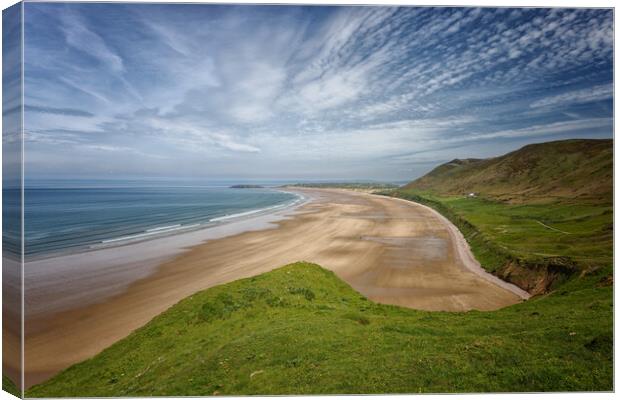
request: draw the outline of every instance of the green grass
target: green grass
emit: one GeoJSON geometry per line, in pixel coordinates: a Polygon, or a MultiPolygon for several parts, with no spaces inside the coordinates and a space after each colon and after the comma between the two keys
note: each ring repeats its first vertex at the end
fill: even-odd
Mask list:
{"type": "Polygon", "coordinates": [[[610,277],[613,261],[613,139],[597,140],[573,139],[528,145],[502,156],[486,159],[456,159],[441,165],[400,189],[383,191],[384,194],[407,199],[431,206],[451,220],[462,232],[481,265],[490,272],[534,294],[545,293],[556,288],[572,276],[597,269],[607,270],[610,277]]]}
{"type": "Polygon", "coordinates": [[[609,271],[595,271],[565,283],[560,290],[495,312],[469,312],[465,313],[427,312],[373,303],[356,292],[332,273],[313,264],[297,263],[261,275],[205,290],[185,299],[130,335],[91,359],[71,367],[50,380],[27,391],[27,397],[188,395],[463,392],[612,390],[612,288],[605,279],[609,271]]]}
{"type": "Polygon", "coordinates": [[[492,241],[504,249],[522,259],[529,260],[552,257],[569,257],[578,264],[587,267],[602,265],[610,265],[612,261],[613,233],[613,205],[564,204],[566,203],[511,205],[479,199],[461,198],[444,200],[445,204],[482,231],[492,241]]]}
{"type": "Polygon", "coordinates": [[[11,379],[3,375],[2,378],[2,390],[3,390],[17,397],[21,398],[21,392],[20,390],[11,379]]]}
{"type": "Polygon", "coordinates": [[[445,195],[455,194],[462,195],[472,192],[481,194],[485,197],[498,199],[515,203],[544,203],[550,200],[558,201],[578,199],[582,202],[599,203],[611,203],[613,198],[613,139],[598,140],[572,139],[527,145],[503,156],[486,159],[456,159],[437,167],[425,175],[408,184],[405,188],[445,195]]]}
{"type": "Polygon", "coordinates": [[[438,196],[431,193],[412,190],[397,190],[386,194],[419,202],[433,207],[449,218],[463,233],[469,242],[476,257],[487,270],[495,271],[511,260],[518,260],[524,263],[540,264],[552,259],[564,258],[564,262],[582,270],[607,267],[613,265],[613,204],[596,204],[564,201],[539,204],[513,204],[476,197],[472,198],[461,196],[438,196]]]}

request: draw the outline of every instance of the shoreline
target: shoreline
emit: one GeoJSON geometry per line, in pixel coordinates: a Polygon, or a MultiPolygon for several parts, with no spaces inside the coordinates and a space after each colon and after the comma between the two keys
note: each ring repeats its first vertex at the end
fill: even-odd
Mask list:
{"type": "Polygon", "coordinates": [[[295,195],[296,199],[284,202],[267,207],[258,209],[252,209],[234,214],[227,214],[209,219],[207,222],[200,222],[192,223],[187,225],[171,223],[167,226],[162,226],[145,229],[143,231],[110,238],[101,240],[99,243],[75,246],[64,249],[26,255],[26,262],[34,262],[51,259],[92,252],[105,249],[129,246],[140,243],[155,240],[216,228],[224,224],[243,222],[247,219],[252,218],[275,214],[299,207],[307,200],[304,197],[291,191],[281,190],[281,188],[265,188],[263,189],[295,195]]]}
{"type": "Polygon", "coordinates": [[[505,289],[510,291],[524,300],[528,300],[531,296],[528,292],[511,283],[507,282],[485,270],[477,260],[474,255],[466,239],[457,227],[448,219],[439,212],[431,207],[415,202],[397,197],[393,197],[394,199],[405,202],[414,203],[428,210],[433,213],[445,223],[449,228],[451,233],[455,239],[455,246],[460,255],[462,264],[465,268],[492,283],[505,289]]]}
{"type": "MultiPolygon", "coordinates": [[[[109,288],[134,272],[136,265],[127,264],[98,271],[87,259],[98,286],[85,289],[79,278],[83,272],[57,277],[57,285],[48,288],[57,292],[70,290],[74,295],[66,298],[75,307],[59,311],[30,312],[35,304],[26,305],[25,361],[26,387],[41,382],[67,367],[92,356],[131,333],[174,304],[198,291],[235,280],[256,275],[296,261],[314,262],[332,271],[356,290],[373,301],[431,311],[493,310],[521,302],[520,297],[459,266],[460,253],[454,248],[454,239],[445,223],[436,215],[414,203],[397,202],[387,197],[325,189],[294,189],[309,196],[309,201],[270,225],[272,229],[247,231],[187,247],[178,255],[161,261],[157,267],[120,289],[112,295],[102,296],[96,290],[102,286],[109,288]],[[101,297],[93,303],[93,297],[101,297]]],[[[154,256],[148,252],[134,255],[139,260],[154,256]]],[[[53,310],[57,305],[44,303],[48,310],[53,310]]]]}
{"type": "Polygon", "coordinates": [[[51,312],[60,312],[72,308],[79,298],[81,306],[97,303],[123,292],[134,282],[146,278],[156,272],[159,266],[202,244],[247,232],[258,231],[277,228],[277,222],[290,217],[309,200],[303,196],[287,191],[298,196],[297,200],[265,209],[251,210],[252,214],[238,215],[212,225],[190,230],[107,246],[68,252],[47,257],[27,259],[24,263],[24,287],[29,292],[24,310],[28,318],[51,312]],[[52,287],[69,283],[69,289],[60,293],[56,292],[52,287]],[[93,295],[92,299],[83,298],[82,293],[84,289],[93,295]],[[88,257],[88,266],[84,267],[84,257],[88,257]],[[102,281],[101,277],[106,275],[111,277],[102,281]],[[71,284],[80,289],[72,291],[71,284]]]}

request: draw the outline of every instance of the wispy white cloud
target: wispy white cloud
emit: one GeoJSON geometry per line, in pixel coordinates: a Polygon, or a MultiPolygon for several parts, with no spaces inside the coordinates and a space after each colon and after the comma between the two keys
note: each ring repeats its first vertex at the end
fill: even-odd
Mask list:
{"type": "Polygon", "coordinates": [[[535,125],[522,128],[501,130],[487,133],[470,134],[452,138],[435,140],[438,142],[444,143],[453,142],[462,142],[488,140],[500,138],[508,138],[512,139],[525,137],[546,136],[552,136],[558,134],[565,134],[592,129],[609,128],[614,124],[612,118],[592,118],[588,119],[561,121],[552,123],[535,125]]]}
{"type": "Polygon", "coordinates": [[[84,82],[78,83],[66,77],[61,76],[57,78],[61,81],[61,82],[70,87],[74,89],[84,93],[97,99],[105,103],[111,103],[111,101],[103,95],[96,90],[89,87],[89,82],[84,82]]]}
{"type": "Polygon", "coordinates": [[[60,15],[60,19],[65,36],[67,44],[89,55],[106,66],[115,73],[124,71],[123,59],[108,47],[103,38],[88,28],[83,20],[77,13],[68,10],[60,15]]]}
{"type": "Polygon", "coordinates": [[[132,147],[100,144],[82,144],[78,148],[100,152],[116,154],[121,153],[127,154],[132,156],[136,156],[150,158],[159,160],[168,159],[169,157],[157,154],[143,152],[132,147]]]}
{"type": "Polygon", "coordinates": [[[613,86],[610,84],[605,84],[566,92],[558,95],[549,96],[536,101],[531,104],[530,107],[552,107],[563,106],[569,104],[579,104],[610,99],[613,97],[613,86]]]}
{"type": "Polygon", "coordinates": [[[612,96],[613,19],[607,10],[354,7],[320,8],[180,5],[100,6],[30,3],[27,21],[27,103],[40,109],[27,112],[28,143],[49,146],[71,143],[94,151],[114,153],[120,169],[125,162],[128,170],[136,166],[128,149],[145,154],[166,154],[167,158],[148,166],[158,173],[171,169],[195,173],[188,165],[204,165],[203,170],[262,170],[278,174],[280,165],[290,165],[290,172],[311,173],[308,164],[322,159],[321,167],[352,171],[359,167],[358,178],[375,168],[383,178],[389,175],[386,159],[422,164],[448,156],[431,153],[445,147],[481,143],[509,146],[527,138],[575,135],[611,135],[609,101],[612,96]],[[54,143],[53,132],[63,132],[54,143]],[[412,159],[400,155],[417,153],[412,159]]]}

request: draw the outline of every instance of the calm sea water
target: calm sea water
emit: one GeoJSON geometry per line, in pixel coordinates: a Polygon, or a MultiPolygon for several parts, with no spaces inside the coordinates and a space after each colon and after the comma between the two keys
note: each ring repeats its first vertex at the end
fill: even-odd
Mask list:
{"type": "Polygon", "coordinates": [[[208,185],[121,181],[100,183],[102,182],[34,182],[25,186],[25,255],[40,255],[64,251],[117,245],[185,231],[226,222],[233,219],[283,207],[299,200],[297,196],[272,189],[234,189],[222,184],[214,186],[208,185]]]}

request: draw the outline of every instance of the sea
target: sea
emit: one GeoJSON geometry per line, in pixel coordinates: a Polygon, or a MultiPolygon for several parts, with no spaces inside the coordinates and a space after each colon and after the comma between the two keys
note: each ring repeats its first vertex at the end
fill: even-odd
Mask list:
{"type": "Polygon", "coordinates": [[[126,244],[208,227],[289,207],[302,201],[301,196],[279,190],[276,184],[267,184],[261,188],[231,188],[236,182],[201,183],[194,181],[137,181],[39,180],[27,182],[24,189],[24,225],[25,255],[36,258],[64,252],[74,252],[126,244]]]}

